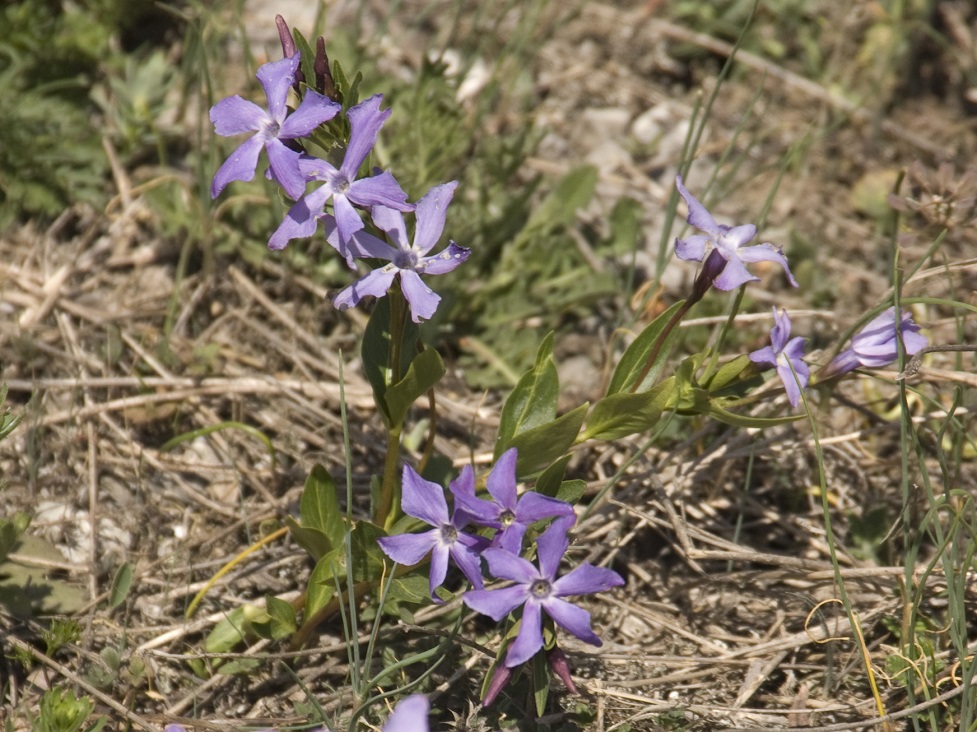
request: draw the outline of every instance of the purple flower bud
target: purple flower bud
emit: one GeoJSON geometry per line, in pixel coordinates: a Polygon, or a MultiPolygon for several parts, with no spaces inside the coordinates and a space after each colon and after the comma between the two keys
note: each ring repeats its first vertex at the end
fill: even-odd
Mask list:
{"type": "Polygon", "coordinates": [[[503,664],[496,666],[491,682],[481,703],[482,707],[488,707],[494,702],[498,695],[512,677],[513,673],[512,669],[503,664]]]}
{"type": "Polygon", "coordinates": [[[569,667],[568,659],[562,650],[556,645],[547,655],[547,659],[550,666],[554,672],[563,682],[569,692],[575,695],[579,694],[571,677],[569,667]]]}

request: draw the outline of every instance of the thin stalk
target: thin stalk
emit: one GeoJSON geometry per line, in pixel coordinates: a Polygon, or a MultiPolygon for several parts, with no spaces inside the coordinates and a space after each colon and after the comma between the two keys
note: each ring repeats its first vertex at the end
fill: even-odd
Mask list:
{"type": "MultiPolygon", "coordinates": [[[[388,429],[384,468],[379,500],[374,519],[377,525],[388,528],[396,518],[395,505],[399,507],[399,484],[397,478],[399,463],[400,445],[403,426],[402,422],[390,425],[388,429]]],[[[403,296],[398,287],[394,286],[388,293],[390,308],[390,385],[396,384],[402,379],[401,364],[406,318],[406,310],[403,296]]]]}

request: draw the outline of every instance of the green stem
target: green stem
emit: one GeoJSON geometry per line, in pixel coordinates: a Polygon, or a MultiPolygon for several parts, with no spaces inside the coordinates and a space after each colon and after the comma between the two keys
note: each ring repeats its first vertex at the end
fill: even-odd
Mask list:
{"type": "MultiPolygon", "coordinates": [[[[376,510],[375,523],[387,529],[395,520],[400,501],[400,485],[397,479],[399,464],[400,444],[403,425],[402,421],[388,426],[386,453],[379,502],[376,510]]],[[[401,364],[406,318],[406,310],[403,296],[396,283],[388,293],[390,309],[390,358],[389,362],[390,376],[389,385],[397,384],[402,379],[401,364]]]]}

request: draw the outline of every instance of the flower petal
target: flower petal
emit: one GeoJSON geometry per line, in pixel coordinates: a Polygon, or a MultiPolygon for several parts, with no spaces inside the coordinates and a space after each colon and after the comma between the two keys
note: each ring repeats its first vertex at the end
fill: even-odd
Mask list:
{"type": "Polygon", "coordinates": [[[540,573],[535,566],[527,560],[513,553],[497,548],[489,548],[484,551],[482,555],[488,563],[490,571],[496,578],[513,580],[523,585],[528,585],[540,579],[540,573]]]}
{"type": "Polygon", "coordinates": [[[427,716],[429,711],[429,701],[423,694],[415,694],[401,700],[396,706],[392,714],[382,728],[381,732],[429,732],[429,724],[427,716]]]}
{"type": "Polygon", "coordinates": [[[434,187],[417,202],[415,211],[416,223],[416,229],[414,237],[414,249],[425,255],[436,245],[442,234],[447,214],[447,208],[452,199],[454,191],[457,186],[457,180],[434,187]]]}
{"type": "Polygon", "coordinates": [[[410,465],[405,465],[402,474],[402,510],[407,514],[438,528],[445,524],[449,523],[449,517],[447,504],[442,487],[435,483],[425,480],[410,465]]]}
{"type": "Polygon", "coordinates": [[[452,241],[446,249],[436,255],[423,257],[415,268],[419,273],[435,275],[444,274],[456,269],[459,265],[466,261],[471,253],[470,249],[458,245],[452,241]]]}
{"type": "MultiPolygon", "coordinates": [[[[515,511],[517,506],[516,471],[518,452],[517,448],[510,448],[501,455],[490,472],[486,480],[486,487],[489,492],[503,509],[515,511]]],[[[420,202],[419,205],[418,216],[420,215],[420,202]]]]}
{"type": "Polygon", "coordinates": [[[676,187],[686,203],[689,211],[687,222],[696,228],[708,234],[713,238],[718,237],[721,233],[719,226],[703,205],[684,187],[682,180],[682,175],[676,176],[676,187]]]}
{"type": "Polygon", "coordinates": [[[287,113],[286,103],[289,89],[295,82],[295,77],[300,61],[300,54],[296,53],[293,57],[282,59],[264,64],[258,69],[256,76],[264,89],[267,97],[269,113],[272,119],[281,124],[287,113]]]}
{"type": "Polygon", "coordinates": [[[557,624],[580,640],[595,646],[601,646],[602,642],[591,628],[589,612],[577,606],[556,597],[551,597],[541,603],[547,613],[557,624]]]}
{"type": "Polygon", "coordinates": [[[687,261],[702,261],[705,256],[708,244],[712,241],[709,237],[697,234],[689,236],[685,239],[675,239],[675,250],[677,258],[687,261]]]}
{"type": "Polygon", "coordinates": [[[524,604],[520,627],[516,639],[512,644],[504,662],[506,666],[512,668],[520,665],[531,659],[543,646],[543,640],[541,628],[541,612],[539,602],[531,598],[524,604]]]}
{"type": "Polygon", "coordinates": [[[776,367],[778,358],[777,354],[771,346],[765,346],[767,347],[751,352],[749,355],[750,360],[754,363],[759,365],[771,367],[776,367]]]}
{"type": "Polygon", "coordinates": [[[231,136],[250,131],[258,131],[268,118],[268,112],[252,102],[245,100],[237,94],[217,102],[210,110],[210,120],[214,125],[216,134],[223,136],[231,136]]]}
{"type": "Polygon", "coordinates": [[[589,594],[606,591],[614,587],[623,586],[624,580],[618,573],[610,569],[598,567],[585,563],[575,568],[565,575],[556,580],[552,585],[553,595],[562,597],[567,596],[589,594]]]}
{"type": "Polygon", "coordinates": [[[497,622],[501,620],[526,601],[528,594],[527,588],[522,585],[514,585],[506,588],[491,590],[474,590],[467,592],[463,595],[463,602],[472,609],[479,613],[490,617],[497,622]]]}
{"type": "Polygon", "coordinates": [[[434,547],[431,555],[431,559],[429,581],[429,590],[431,598],[436,602],[441,603],[434,590],[443,584],[447,574],[448,562],[450,550],[448,546],[443,544],[439,544],[434,547]]]}
{"type": "Polygon", "coordinates": [[[403,251],[407,251],[412,247],[407,233],[403,215],[400,211],[384,205],[376,205],[370,213],[374,224],[388,234],[394,246],[403,251]]]}
{"type": "Polygon", "coordinates": [[[216,198],[231,181],[249,181],[253,179],[257,165],[260,153],[264,146],[259,137],[255,135],[240,145],[227,159],[222,165],[213,178],[211,189],[212,198],[216,198]]]}
{"type": "Polygon", "coordinates": [[[351,182],[347,194],[350,200],[361,206],[369,208],[379,205],[383,205],[401,211],[412,211],[414,205],[407,203],[407,195],[390,172],[384,171],[377,175],[358,179],[351,182]]]}
{"type": "Polygon", "coordinates": [[[349,109],[347,113],[351,130],[350,138],[341,170],[348,180],[354,180],[363,162],[375,144],[380,129],[392,112],[389,108],[382,112],[378,110],[383,96],[377,94],[349,109]]]}
{"type": "Polygon", "coordinates": [[[752,263],[766,261],[777,263],[782,267],[787,277],[790,284],[794,287],[798,287],[798,284],[794,278],[789,268],[787,259],[780,248],[768,243],[764,243],[753,246],[739,248],[737,251],[739,258],[744,262],[748,262],[752,263]]]}
{"type": "Polygon", "coordinates": [[[549,526],[537,540],[537,551],[540,570],[540,574],[551,581],[555,579],[562,559],[569,545],[567,533],[569,526],[565,521],[556,521],[549,526]]]}
{"type": "Polygon", "coordinates": [[[352,205],[346,195],[334,191],[333,198],[333,208],[340,239],[343,243],[348,243],[354,234],[358,231],[364,228],[363,222],[356,210],[352,205]]]}
{"type": "Polygon", "coordinates": [[[341,105],[312,89],[307,89],[304,97],[297,110],[287,117],[282,124],[279,134],[280,139],[291,139],[305,137],[309,135],[320,125],[336,116],[341,110],[341,105]]]}
{"type": "Polygon", "coordinates": [[[432,549],[438,543],[439,528],[419,534],[402,534],[379,538],[378,543],[385,554],[400,565],[409,566],[419,563],[432,549]]]}
{"type": "Polygon", "coordinates": [[[413,322],[417,323],[431,318],[436,311],[441,298],[423,282],[417,273],[412,270],[400,270],[402,292],[409,305],[413,322]]]}
{"type": "Polygon", "coordinates": [[[516,518],[519,523],[529,524],[542,519],[559,516],[575,516],[572,506],[564,501],[539,494],[534,491],[528,491],[519,498],[516,510],[516,518]]]}
{"type": "Polygon", "coordinates": [[[284,248],[290,240],[297,238],[305,238],[310,237],[315,233],[317,225],[316,215],[320,213],[331,191],[328,185],[323,185],[297,201],[289,210],[282,222],[272,235],[269,241],[269,248],[279,250],[284,248]]]}
{"type": "Polygon", "coordinates": [[[466,577],[473,585],[477,590],[483,589],[482,571],[480,556],[468,546],[458,540],[449,550],[451,556],[455,563],[466,577]]]}
{"type": "Polygon", "coordinates": [[[333,300],[333,306],[340,310],[345,310],[356,305],[366,296],[382,297],[386,295],[397,273],[397,269],[389,269],[383,268],[372,271],[356,282],[342,290],[333,300]]]}
{"type": "Polygon", "coordinates": [[[726,291],[735,289],[748,282],[755,281],[759,281],[760,278],[753,275],[748,271],[739,257],[733,256],[728,259],[726,265],[721,272],[715,279],[713,284],[717,289],[726,291]]]}
{"type": "Polygon", "coordinates": [[[272,139],[266,142],[265,147],[268,154],[270,166],[274,179],[278,182],[293,200],[299,199],[305,192],[307,180],[298,167],[299,153],[289,148],[277,139],[272,139]]]}

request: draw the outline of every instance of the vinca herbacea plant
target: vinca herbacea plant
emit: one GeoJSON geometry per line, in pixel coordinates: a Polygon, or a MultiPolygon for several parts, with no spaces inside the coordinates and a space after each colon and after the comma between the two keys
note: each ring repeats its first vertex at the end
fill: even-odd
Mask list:
{"type": "MultiPolygon", "coordinates": [[[[552,335],[540,344],[534,366],[522,375],[504,403],[487,471],[468,462],[445,484],[429,471],[434,432],[418,455],[404,454],[404,429],[417,424],[418,399],[434,411],[445,366],[439,352],[423,339],[417,325],[431,319],[442,304],[435,279],[465,265],[470,249],[445,237],[447,213],[454,199],[465,194],[457,181],[444,181],[427,190],[405,190],[397,180],[397,159],[385,170],[377,166],[376,145],[392,112],[379,92],[361,101],[358,77],[350,82],[337,63],[330,69],[321,38],[316,51],[278,18],[284,58],[267,63],[256,72],[267,99],[267,108],[235,96],[217,103],[210,112],[217,135],[249,135],[216,172],[211,190],[215,199],[233,182],[250,182],[266,153],[265,176],[279,185],[289,209],[267,242],[272,250],[303,246],[313,236],[326,240],[349,270],[349,283],[331,298],[337,309],[361,308],[370,315],[358,350],[385,436],[386,451],[366,516],[354,516],[352,505],[367,501],[348,490],[343,508],[333,478],[319,465],[308,478],[297,518],[287,519],[287,532],[316,561],[307,591],[299,604],[268,598],[268,615],[251,628],[302,646],[321,622],[341,614],[346,621],[368,607],[377,624],[432,603],[443,605],[455,630],[445,631],[444,658],[456,634],[473,634],[476,614],[496,624],[479,639],[498,653],[488,669],[477,663],[471,678],[481,679],[483,706],[529,687],[536,714],[546,713],[550,674],[558,675],[570,693],[577,691],[571,673],[575,653],[559,642],[563,636],[600,648],[601,618],[590,615],[604,593],[627,591],[626,567],[596,566],[580,559],[587,549],[574,534],[578,516],[601,507],[584,483],[567,475],[571,455],[583,445],[655,434],[666,418],[689,416],[758,429],[802,418],[819,400],[830,398],[829,385],[856,370],[881,368],[928,345],[906,301],[884,308],[826,365],[805,354],[805,336],[794,334],[787,309],[773,306],[769,343],[746,353],[721,353],[725,333],[699,353],[680,353],[679,325],[697,302],[764,285],[753,264],[773,263],[773,275],[798,288],[783,249],[771,243],[750,244],[758,236],[755,224],[722,225],[685,186],[690,161],[674,161],[684,171],[674,181],[695,232],[674,238],[675,257],[700,264],[686,298],[675,302],[637,332],[620,354],[599,398],[561,411],[552,335]],[[772,370],[780,381],[765,385],[761,373],[772,370]]],[[[355,722],[399,683],[406,692],[433,688],[407,657],[372,676],[357,677],[351,720],[355,722]]],[[[405,699],[383,729],[389,732],[425,729],[429,700],[416,694],[405,699]]],[[[231,623],[221,628],[224,648],[248,637],[231,623]]]]}

